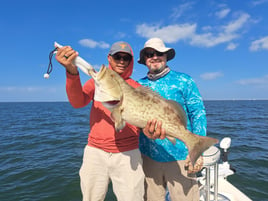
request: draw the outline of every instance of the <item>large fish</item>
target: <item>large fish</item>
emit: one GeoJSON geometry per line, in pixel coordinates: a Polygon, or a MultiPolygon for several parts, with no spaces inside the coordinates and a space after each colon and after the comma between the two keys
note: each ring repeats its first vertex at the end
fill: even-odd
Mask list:
{"type": "Polygon", "coordinates": [[[212,145],[218,143],[218,140],[214,138],[204,136],[200,136],[192,133],[186,129],[186,119],[184,110],[177,102],[165,99],[155,92],[148,88],[143,86],[135,88],[126,83],[124,79],[120,77],[117,73],[112,70],[102,66],[98,73],[93,70],[89,70],[89,73],[95,81],[95,93],[94,100],[102,102],[103,105],[111,111],[111,117],[114,121],[116,130],[120,130],[124,127],[126,122],[140,128],[144,128],[149,120],[156,119],[162,122],[162,127],[165,129],[167,138],[171,140],[176,138],[182,141],[186,144],[192,164],[194,164],[201,154],[212,145]]]}

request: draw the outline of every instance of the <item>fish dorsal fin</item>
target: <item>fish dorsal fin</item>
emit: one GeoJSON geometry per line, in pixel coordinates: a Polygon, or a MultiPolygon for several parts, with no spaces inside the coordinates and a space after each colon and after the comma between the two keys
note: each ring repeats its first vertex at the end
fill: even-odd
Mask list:
{"type": "Polygon", "coordinates": [[[176,113],[177,113],[181,120],[183,125],[184,125],[186,129],[187,125],[187,121],[186,114],[182,106],[177,102],[173,100],[167,100],[168,103],[169,101],[169,103],[174,109],[176,113]]]}

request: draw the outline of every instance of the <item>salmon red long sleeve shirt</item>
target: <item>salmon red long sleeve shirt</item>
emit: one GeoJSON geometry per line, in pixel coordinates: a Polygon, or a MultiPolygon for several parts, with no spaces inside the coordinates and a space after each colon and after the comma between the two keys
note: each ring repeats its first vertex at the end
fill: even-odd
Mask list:
{"type": "MultiPolygon", "coordinates": [[[[110,117],[110,111],[103,106],[100,102],[94,100],[94,93],[95,87],[93,79],[88,80],[82,87],[79,75],[72,75],[67,72],[66,89],[69,101],[74,108],[78,108],[83,107],[87,105],[92,101],[93,101],[91,108],[90,115],[90,132],[88,138],[88,145],[97,148],[101,149],[107,152],[115,153],[128,151],[139,148],[139,135],[140,129],[127,123],[125,127],[119,132],[115,131],[114,123],[110,117]]],[[[136,82],[129,77],[132,73],[133,69],[133,58],[126,70],[126,71],[120,76],[124,78],[127,83],[135,88],[141,85],[136,82]]]]}

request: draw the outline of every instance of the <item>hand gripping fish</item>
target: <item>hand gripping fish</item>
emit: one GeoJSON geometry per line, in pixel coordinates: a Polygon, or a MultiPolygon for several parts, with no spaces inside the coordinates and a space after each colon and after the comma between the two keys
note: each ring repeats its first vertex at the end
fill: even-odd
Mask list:
{"type": "Polygon", "coordinates": [[[186,118],[184,110],[177,102],[165,99],[157,93],[146,87],[142,86],[135,88],[126,83],[122,77],[114,71],[104,66],[102,66],[99,72],[89,71],[95,83],[95,93],[94,100],[101,102],[107,108],[111,111],[111,117],[115,124],[115,129],[120,130],[124,127],[126,122],[140,128],[144,128],[149,120],[156,119],[162,122],[162,127],[165,129],[167,138],[172,141],[176,138],[184,142],[188,148],[190,159],[193,165],[202,153],[212,145],[218,143],[217,139],[205,136],[200,136],[192,133],[186,129],[186,118]]]}
{"type": "Polygon", "coordinates": [[[94,100],[101,102],[105,107],[111,111],[111,117],[115,124],[115,129],[118,131],[124,128],[126,122],[140,128],[144,128],[149,120],[156,119],[162,122],[162,127],[165,129],[167,138],[171,140],[178,139],[184,142],[188,149],[190,159],[193,165],[202,153],[212,145],[218,143],[217,139],[205,136],[201,136],[191,133],[186,127],[186,118],[184,110],[177,102],[165,99],[155,92],[146,87],[142,86],[135,88],[126,83],[124,79],[119,74],[103,65],[97,73],[93,67],[80,57],[78,57],[74,60],[74,64],[87,74],[93,77],[95,84],[95,89],[94,100]]]}

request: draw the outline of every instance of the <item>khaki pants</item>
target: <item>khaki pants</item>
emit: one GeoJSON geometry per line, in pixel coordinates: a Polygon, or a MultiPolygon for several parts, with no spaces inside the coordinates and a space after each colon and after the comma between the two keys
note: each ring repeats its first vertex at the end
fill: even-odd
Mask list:
{"type": "Polygon", "coordinates": [[[157,162],[153,160],[148,157],[143,155],[143,167],[145,175],[146,184],[145,185],[145,201],[165,201],[166,189],[169,191],[170,197],[172,201],[199,201],[199,187],[198,187],[195,175],[190,175],[192,176],[187,175],[187,171],[185,171],[184,166],[185,161],[163,162],[157,162]]]}
{"type": "Polygon", "coordinates": [[[144,189],[144,174],[142,168],[142,162],[141,155],[139,149],[129,151],[120,153],[109,153],[99,149],[88,146],[86,146],[84,152],[83,163],[79,172],[80,176],[81,184],[81,188],[83,196],[83,201],[104,201],[108,188],[109,181],[112,181],[113,186],[113,190],[116,196],[118,201],[143,201],[144,189]]]}

